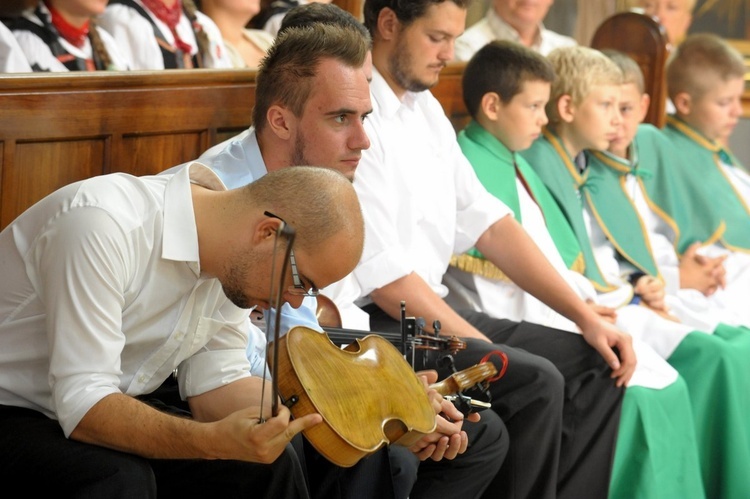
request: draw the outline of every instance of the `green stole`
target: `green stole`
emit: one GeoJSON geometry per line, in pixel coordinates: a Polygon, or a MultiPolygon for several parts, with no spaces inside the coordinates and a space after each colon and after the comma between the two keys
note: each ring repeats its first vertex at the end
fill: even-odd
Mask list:
{"type": "MultiPolygon", "coordinates": [[[[669,116],[663,132],[671,142],[678,161],[669,166],[675,170],[670,178],[672,182],[680,182],[688,193],[694,215],[712,220],[716,228],[724,228],[723,232],[714,230],[714,237],[720,240],[724,246],[734,251],[750,252],[750,209],[736,190],[718,164],[719,159],[730,165],[738,165],[737,160],[729,153],[675,116],[669,116]],[[679,163],[686,166],[679,167],[679,163]]],[[[686,220],[678,226],[681,231],[690,230],[686,220]]],[[[712,234],[705,232],[703,242],[709,241],[712,234]]]]}
{"type": "Polygon", "coordinates": [[[631,146],[631,156],[634,160],[632,166],[628,161],[605,152],[593,151],[587,153],[588,182],[594,187],[586,191],[588,205],[598,224],[620,255],[641,271],[652,276],[659,276],[659,270],[653,257],[653,253],[645,226],[633,202],[625,190],[627,175],[632,174],[639,180],[650,175],[650,172],[638,166],[638,152],[636,146],[631,146]]]}
{"type": "Polygon", "coordinates": [[[582,204],[579,196],[589,196],[590,185],[587,177],[589,172],[579,173],[577,167],[559,139],[545,128],[542,137],[536,140],[532,146],[520,154],[528,161],[552,194],[565,215],[577,238],[584,258],[585,265],[584,274],[599,292],[606,292],[616,290],[618,286],[607,282],[597,264],[582,213],[582,204]]]}
{"type": "Polygon", "coordinates": [[[639,168],[650,171],[651,175],[638,178],[651,210],[671,227],[675,235],[674,248],[681,255],[693,242],[700,242],[706,246],[718,241],[724,229],[723,219],[715,217],[714,210],[709,206],[704,206],[705,193],[699,193],[700,185],[686,182],[686,177],[676,167],[674,147],[662,131],[650,124],[640,124],[630,150],[637,151],[639,168]]]}
{"type": "MultiPolygon", "coordinates": [[[[464,154],[472,165],[479,179],[488,191],[507,205],[513,212],[517,221],[522,224],[519,198],[516,182],[517,176],[526,187],[529,194],[542,211],[548,229],[566,265],[571,269],[583,273],[583,258],[576,238],[561,211],[545,186],[527,162],[520,156],[511,151],[496,138],[475,121],[472,120],[458,135],[458,142],[464,154]]],[[[450,264],[459,269],[493,279],[507,279],[502,272],[484,257],[475,247],[461,255],[454,255],[450,264]]]]}

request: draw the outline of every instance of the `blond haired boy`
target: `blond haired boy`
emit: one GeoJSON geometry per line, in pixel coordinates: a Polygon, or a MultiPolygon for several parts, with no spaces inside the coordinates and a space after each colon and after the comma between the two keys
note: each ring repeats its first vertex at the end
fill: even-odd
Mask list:
{"type": "MultiPolygon", "coordinates": [[[[485,187],[513,210],[515,216],[556,269],[583,298],[596,298],[596,292],[585,277],[569,268],[581,261],[578,243],[565,218],[549,192],[530,166],[517,152],[529,147],[547,122],[544,107],[548,99],[554,72],[549,62],[531,50],[514,43],[495,41],[480,49],[466,66],[463,79],[464,100],[474,120],[458,135],[459,144],[485,187]],[[560,252],[554,244],[561,241],[560,252]]],[[[695,429],[687,386],[683,378],[648,346],[640,342],[633,342],[640,362],[624,397],[616,454],[609,489],[609,499],[637,497],[703,497],[695,429]]],[[[455,257],[445,282],[452,282],[451,295],[455,291],[474,298],[484,311],[494,316],[535,322],[577,333],[575,325],[515,285],[477,251],[473,250],[455,257]]],[[[664,321],[651,313],[653,320],[664,321]]]]}

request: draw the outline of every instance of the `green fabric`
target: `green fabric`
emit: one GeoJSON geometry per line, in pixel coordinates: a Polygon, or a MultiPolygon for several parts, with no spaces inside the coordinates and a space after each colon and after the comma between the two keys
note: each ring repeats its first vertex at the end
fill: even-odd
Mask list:
{"type": "Polygon", "coordinates": [[[652,174],[646,178],[639,178],[651,210],[671,227],[675,234],[674,246],[678,254],[682,254],[694,242],[709,244],[717,242],[723,228],[723,220],[716,216],[714,210],[705,203],[706,196],[700,185],[689,182],[687,177],[682,175],[677,166],[680,162],[675,160],[675,152],[674,147],[663,131],[649,124],[640,124],[634,140],[635,150],[637,150],[639,167],[646,169],[652,174]]]}
{"type": "MultiPolygon", "coordinates": [[[[567,267],[571,269],[581,260],[581,252],[575,235],[544,184],[524,158],[512,152],[496,138],[475,121],[471,121],[466,128],[459,133],[458,142],[462,150],[474,169],[479,179],[488,191],[506,204],[513,212],[517,221],[522,224],[518,193],[516,187],[516,174],[524,182],[533,198],[543,212],[546,224],[567,267]]],[[[481,255],[475,248],[470,253],[477,257],[481,255]]]]}
{"type": "Polygon", "coordinates": [[[748,387],[750,376],[750,331],[742,327],[733,327],[721,324],[712,335],[697,332],[687,335],[667,361],[678,370],[688,385],[695,424],[698,429],[697,440],[703,481],[708,498],[750,498],[750,391],[748,387]]]}
{"type": "MultiPolygon", "coordinates": [[[[585,263],[584,275],[589,279],[598,291],[605,292],[613,290],[617,287],[607,282],[597,264],[583,218],[581,202],[579,198],[579,193],[590,188],[585,171],[583,176],[578,173],[578,169],[560,141],[548,130],[544,130],[543,136],[536,140],[530,148],[520,153],[525,158],[547,187],[557,202],[577,238],[585,263]]],[[[559,242],[555,240],[556,246],[559,242]]]]}
{"type": "Polygon", "coordinates": [[[641,179],[651,174],[639,167],[637,161],[633,167],[625,160],[604,152],[592,151],[588,156],[587,168],[588,172],[588,181],[593,187],[586,191],[586,200],[599,226],[604,232],[608,240],[616,249],[621,257],[627,260],[642,272],[652,276],[659,276],[659,270],[653,256],[645,226],[633,202],[625,190],[627,175],[632,173],[641,179]]]}
{"type": "MultiPolygon", "coordinates": [[[[683,184],[680,188],[692,195],[688,198],[694,204],[693,209],[687,216],[679,217],[678,211],[685,207],[675,207],[672,214],[678,222],[681,231],[691,231],[690,226],[696,219],[703,222],[704,217],[713,222],[712,227],[720,227],[724,221],[725,227],[719,238],[723,245],[732,250],[750,251],[750,210],[717,163],[719,157],[728,162],[737,163],[729,153],[674,116],[670,116],[663,132],[672,144],[677,159],[664,166],[673,170],[669,176],[670,182],[679,182],[683,184]]],[[[710,227],[702,234],[704,240],[711,237],[710,227]]],[[[658,201],[659,192],[656,188],[651,196],[658,201]]]]}
{"type": "Polygon", "coordinates": [[[621,411],[621,418],[608,499],[702,499],[706,497],[703,487],[694,422],[687,385],[681,377],[668,387],[658,390],[642,387],[630,387],[626,390],[621,411]]]}

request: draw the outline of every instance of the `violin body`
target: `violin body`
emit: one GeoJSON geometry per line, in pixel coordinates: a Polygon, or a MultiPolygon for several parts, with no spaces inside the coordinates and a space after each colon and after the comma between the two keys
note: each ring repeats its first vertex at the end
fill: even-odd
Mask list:
{"type": "Polygon", "coordinates": [[[376,335],[369,335],[350,344],[343,350],[332,343],[327,334],[303,327],[294,327],[278,341],[278,366],[272,366],[280,397],[295,418],[316,412],[322,415],[323,422],[304,431],[305,438],[328,460],[342,467],[350,467],[387,444],[411,445],[424,435],[433,431],[436,425],[435,412],[427,396],[425,388],[401,353],[388,341],[376,335]]]}

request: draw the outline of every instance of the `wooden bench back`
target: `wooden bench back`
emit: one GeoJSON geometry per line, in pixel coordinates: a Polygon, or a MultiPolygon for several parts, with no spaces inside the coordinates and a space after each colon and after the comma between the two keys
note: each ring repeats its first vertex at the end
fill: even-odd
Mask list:
{"type": "Polygon", "coordinates": [[[664,124],[666,119],[666,107],[667,94],[665,72],[669,51],[669,47],[664,29],[658,22],[651,17],[643,14],[632,12],[622,12],[614,15],[605,20],[597,29],[592,39],[591,47],[600,50],[611,49],[620,51],[633,58],[642,70],[645,82],[645,89],[651,98],[650,106],[644,121],[661,128],[664,124]]]}
{"type": "Polygon", "coordinates": [[[169,167],[196,158],[208,147],[250,126],[255,94],[255,72],[239,70],[202,70],[117,73],[83,73],[5,76],[0,80],[0,230],[30,205],[63,185],[93,176],[113,172],[128,172],[136,175],[155,174],[169,167]]]}
{"type": "MultiPolygon", "coordinates": [[[[70,183],[97,175],[124,171],[136,175],[154,174],[170,167],[196,158],[209,147],[247,128],[250,124],[255,95],[255,72],[247,70],[174,71],[151,72],[8,75],[0,78],[0,221],[0,230],[31,205],[56,189],[70,183]]],[[[448,66],[434,91],[445,107],[455,126],[462,127],[468,120],[461,96],[462,63],[448,66]]]]}

